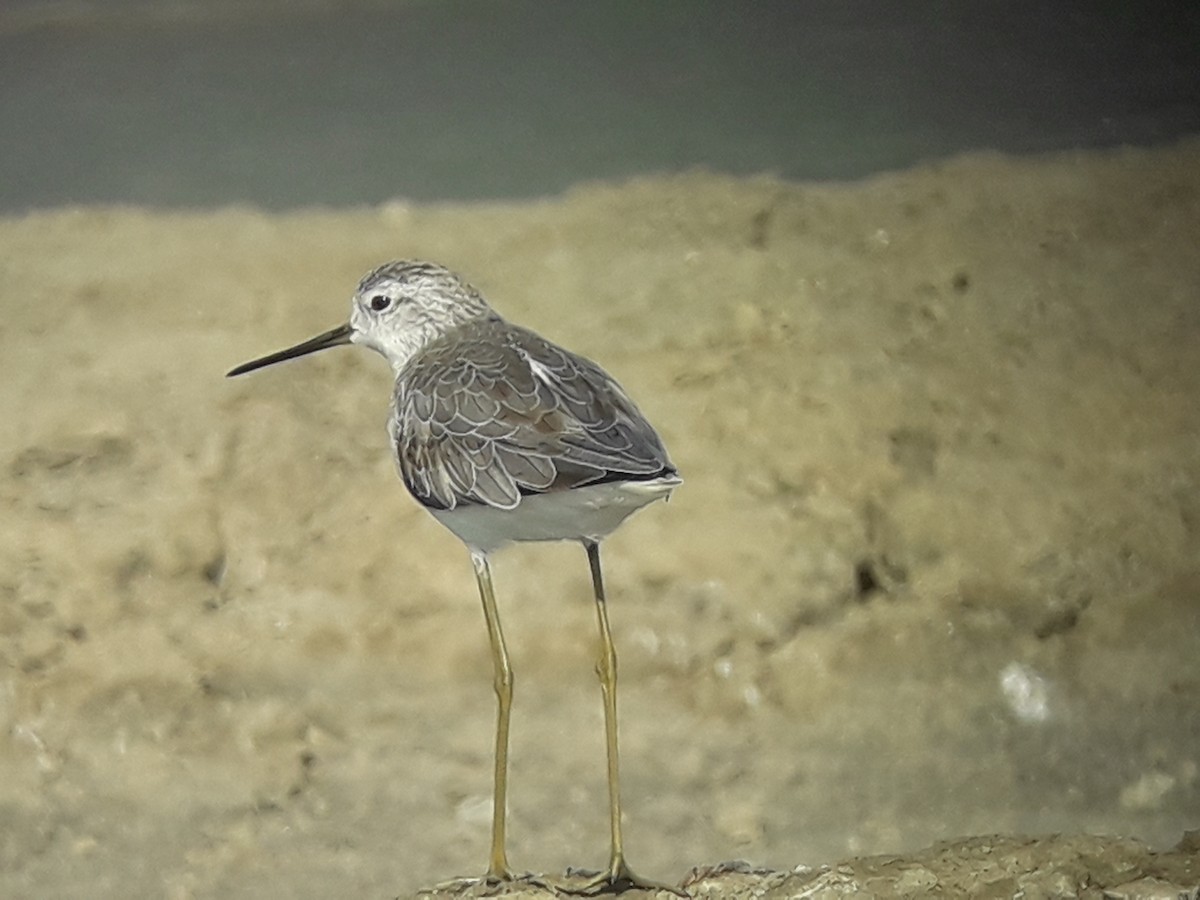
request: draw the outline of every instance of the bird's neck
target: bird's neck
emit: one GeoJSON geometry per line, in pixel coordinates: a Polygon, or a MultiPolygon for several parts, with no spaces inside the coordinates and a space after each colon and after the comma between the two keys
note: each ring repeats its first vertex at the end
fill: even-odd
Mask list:
{"type": "Polygon", "coordinates": [[[411,361],[433,343],[470,328],[483,320],[497,315],[490,311],[482,315],[468,317],[461,321],[448,324],[444,322],[435,322],[427,320],[415,322],[401,333],[391,336],[386,345],[372,346],[387,359],[397,378],[411,361]]]}

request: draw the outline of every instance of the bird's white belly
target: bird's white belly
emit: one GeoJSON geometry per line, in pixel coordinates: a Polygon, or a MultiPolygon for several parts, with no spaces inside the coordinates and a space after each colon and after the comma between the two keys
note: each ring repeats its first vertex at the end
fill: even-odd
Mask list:
{"type": "Polygon", "coordinates": [[[641,508],[657,500],[665,500],[683,480],[673,475],[652,480],[603,483],[564,491],[524,496],[514,509],[503,509],[475,504],[463,504],[451,510],[430,509],[431,514],[475,551],[489,552],[513,541],[585,540],[598,542],[612,532],[628,517],[641,508]]]}

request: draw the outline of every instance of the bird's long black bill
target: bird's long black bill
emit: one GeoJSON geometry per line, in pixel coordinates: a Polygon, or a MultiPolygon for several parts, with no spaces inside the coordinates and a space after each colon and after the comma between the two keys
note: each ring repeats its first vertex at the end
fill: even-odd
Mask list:
{"type": "Polygon", "coordinates": [[[242,364],[229,371],[226,377],[233,377],[280,362],[329,348],[350,343],[352,331],[350,324],[346,323],[294,346],[242,364]]]}

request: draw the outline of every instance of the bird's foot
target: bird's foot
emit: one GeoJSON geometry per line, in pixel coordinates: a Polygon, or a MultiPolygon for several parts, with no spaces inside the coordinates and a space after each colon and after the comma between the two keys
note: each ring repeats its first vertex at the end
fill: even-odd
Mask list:
{"type": "Polygon", "coordinates": [[[569,868],[566,874],[571,883],[555,885],[556,889],[559,893],[572,896],[596,897],[609,894],[618,895],[633,890],[649,892],[665,891],[680,897],[690,897],[688,893],[680,887],[666,884],[643,878],[632,871],[623,859],[617,858],[606,871],[598,872],[569,868]],[[587,879],[577,884],[576,879],[587,879]]]}
{"type": "Polygon", "coordinates": [[[469,894],[478,897],[488,897],[500,895],[511,889],[519,889],[525,887],[534,887],[556,892],[558,887],[539,876],[529,873],[516,875],[506,869],[498,872],[491,871],[481,876],[449,879],[419,893],[424,896],[455,896],[469,894]]]}

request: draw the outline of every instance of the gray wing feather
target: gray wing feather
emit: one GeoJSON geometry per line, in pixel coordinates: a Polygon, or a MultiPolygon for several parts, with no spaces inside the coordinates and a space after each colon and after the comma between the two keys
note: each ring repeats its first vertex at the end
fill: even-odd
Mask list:
{"type": "Polygon", "coordinates": [[[646,478],[673,469],[659,437],[624,391],[598,366],[527,331],[492,319],[466,325],[427,347],[399,374],[390,429],[400,474],[411,493],[424,504],[448,510],[461,503],[476,503],[511,509],[519,503],[521,494],[560,490],[623,475],[646,478]]]}

